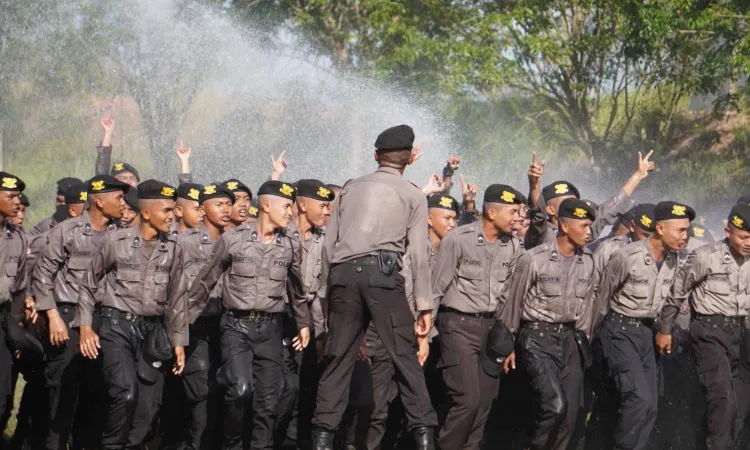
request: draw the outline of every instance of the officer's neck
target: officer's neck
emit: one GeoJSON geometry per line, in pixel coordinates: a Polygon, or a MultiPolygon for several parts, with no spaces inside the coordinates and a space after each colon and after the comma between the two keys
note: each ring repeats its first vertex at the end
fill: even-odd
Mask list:
{"type": "Polygon", "coordinates": [[[502,233],[494,224],[483,217],[482,222],[482,232],[486,241],[489,242],[493,242],[497,240],[502,233]]]}
{"type": "Polygon", "coordinates": [[[437,234],[432,227],[428,227],[428,234],[432,247],[434,251],[438,251],[440,246],[441,240],[441,239],[437,234]]]}
{"type": "Polygon", "coordinates": [[[311,237],[313,226],[304,214],[299,214],[296,219],[296,223],[298,227],[298,231],[300,236],[305,240],[309,239],[311,237]]]}
{"type": "Polygon", "coordinates": [[[89,211],[89,219],[92,229],[98,231],[102,231],[106,230],[109,223],[111,219],[105,215],[101,210],[95,207],[90,207],[88,213],[89,211]]]}
{"type": "Polygon", "coordinates": [[[257,230],[260,237],[261,242],[265,244],[272,242],[275,238],[279,227],[271,221],[270,217],[266,213],[261,213],[258,218],[257,225],[257,230]]]}
{"type": "Polygon", "coordinates": [[[571,257],[576,254],[577,248],[570,240],[567,235],[562,234],[557,237],[557,244],[558,250],[563,256],[567,257],[571,257]]]}
{"type": "Polygon", "coordinates": [[[179,219],[178,222],[178,231],[179,233],[183,233],[187,231],[189,228],[185,223],[183,219],[179,219]]]}
{"type": "Polygon", "coordinates": [[[206,229],[207,233],[212,240],[217,240],[221,236],[225,229],[220,227],[213,224],[206,216],[203,221],[204,228],[206,229]]]}
{"type": "Polygon", "coordinates": [[[652,256],[655,260],[660,261],[664,259],[665,255],[668,251],[664,245],[662,240],[657,237],[652,236],[648,238],[648,243],[652,256]]]}
{"type": "Polygon", "coordinates": [[[141,221],[139,225],[140,232],[142,240],[147,241],[155,240],[158,237],[159,231],[148,222],[143,220],[143,217],[141,217],[141,221]]]}
{"type": "Polygon", "coordinates": [[[379,167],[382,168],[388,168],[397,170],[402,176],[406,168],[406,166],[399,166],[385,162],[379,162],[379,167]]]}

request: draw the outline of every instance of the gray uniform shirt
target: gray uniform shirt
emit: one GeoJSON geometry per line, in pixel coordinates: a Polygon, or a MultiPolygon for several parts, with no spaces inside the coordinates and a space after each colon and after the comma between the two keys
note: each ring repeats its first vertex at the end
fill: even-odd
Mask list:
{"type": "Polygon", "coordinates": [[[585,248],[579,249],[569,269],[566,269],[556,243],[538,246],[519,257],[508,285],[507,302],[500,316],[505,324],[514,332],[518,331],[520,320],[553,323],[575,323],[577,329],[589,334],[593,316],[593,309],[598,278],[591,252],[585,248]]]}
{"type": "Polygon", "coordinates": [[[691,253],[686,262],[677,272],[671,294],[667,299],[662,311],[661,333],[670,334],[684,302],[689,298],[692,306],[696,313],[704,315],[746,316],[750,307],[750,265],[746,262],[739,266],[730,252],[728,243],[725,240],[703,246],[691,253]]]}
{"type": "Polygon", "coordinates": [[[325,227],[319,228],[313,226],[311,238],[307,239],[303,239],[298,230],[297,224],[293,221],[290,225],[287,230],[293,237],[301,242],[301,267],[304,292],[311,311],[312,319],[316,337],[325,335],[326,329],[326,324],[324,310],[324,305],[327,288],[327,280],[322,278],[322,253],[326,230],[325,227]]]}
{"type": "Polygon", "coordinates": [[[505,284],[513,271],[516,261],[522,252],[518,239],[508,235],[503,235],[492,245],[486,242],[482,230],[482,221],[458,227],[447,234],[441,243],[432,272],[432,285],[435,298],[434,304],[449,307],[467,313],[493,313],[505,302],[501,297],[505,284]]]}
{"type": "Polygon", "coordinates": [[[411,269],[414,288],[415,302],[419,311],[432,309],[428,257],[423,244],[428,238],[427,204],[424,194],[419,188],[404,179],[398,170],[382,167],[375,172],[347,182],[334,202],[333,211],[327,230],[323,251],[322,279],[327,279],[330,266],[359,257],[378,254],[380,250],[393,251],[400,255],[400,264],[403,268],[403,256],[412,243],[418,243],[412,251],[411,269]]]}
{"type": "Polygon", "coordinates": [[[11,302],[11,314],[19,317],[23,314],[24,302],[28,286],[26,267],[28,241],[26,236],[18,227],[5,223],[2,231],[3,235],[0,239],[0,261],[4,266],[0,272],[0,306],[11,302]]]}
{"type": "MultiPolygon", "coordinates": [[[[192,285],[201,269],[207,264],[211,262],[215,243],[211,238],[202,223],[199,228],[191,229],[177,236],[177,241],[184,250],[183,286],[185,287],[184,295],[187,296],[187,291],[192,285]]],[[[220,316],[222,311],[221,301],[223,281],[223,277],[218,280],[216,285],[209,295],[207,303],[201,314],[198,313],[198,305],[194,303],[190,303],[186,297],[184,301],[188,308],[188,319],[189,323],[194,323],[199,316],[220,316]]]]}

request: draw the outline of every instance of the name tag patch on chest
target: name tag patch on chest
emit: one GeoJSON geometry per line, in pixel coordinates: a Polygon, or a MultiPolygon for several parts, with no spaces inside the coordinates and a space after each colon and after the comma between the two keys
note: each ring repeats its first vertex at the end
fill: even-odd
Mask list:
{"type": "Polygon", "coordinates": [[[465,265],[476,266],[482,266],[481,261],[477,260],[467,259],[469,258],[464,258],[461,263],[465,265]]]}
{"type": "Polygon", "coordinates": [[[273,262],[273,266],[276,267],[285,267],[283,268],[289,267],[291,263],[290,261],[280,260],[274,260],[273,262]]]}
{"type": "Polygon", "coordinates": [[[707,275],[706,279],[709,281],[720,281],[729,282],[729,274],[723,273],[711,273],[707,275]]]}
{"type": "Polygon", "coordinates": [[[156,271],[159,272],[169,272],[170,268],[169,266],[158,266],[158,264],[155,268],[156,271]]]}
{"type": "Polygon", "coordinates": [[[117,267],[119,268],[117,269],[128,270],[140,270],[141,268],[141,264],[120,263],[118,263],[117,267]]]}
{"type": "Polygon", "coordinates": [[[542,283],[560,283],[561,279],[560,277],[552,276],[544,276],[542,275],[537,277],[537,282],[542,283]]]}
{"type": "Polygon", "coordinates": [[[73,250],[72,253],[71,251],[72,256],[84,257],[88,257],[92,255],[92,251],[73,250]]]}
{"type": "Polygon", "coordinates": [[[7,257],[7,262],[13,262],[18,263],[20,259],[20,255],[18,256],[12,255],[7,257]]]}
{"type": "Polygon", "coordinates": [[[649,279],[645,278],[637,278],[631,277],[628,279],[628,283],[633,284],[639,285],[643,284],[647,284],[649,283],[649,279]]]}
{"type": "Polygon", "coordinates": [[[250,263],[254,262],[254,261],[252,257],[242,256],[234,256],[233,261],[239,263],[250,263]]]}

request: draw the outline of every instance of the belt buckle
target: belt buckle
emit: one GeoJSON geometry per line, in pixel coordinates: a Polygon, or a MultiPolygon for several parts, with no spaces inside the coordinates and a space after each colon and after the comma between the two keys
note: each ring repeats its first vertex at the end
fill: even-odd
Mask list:
{"type": "Polygon", "coordinates": [[[563,330],[563,324],[559,323],[555,325],[555,331],[559,333],[560,332],[563,330]]]}
{"type": "Polygon", "coordinates": [[[124,319],[130,321],[135,321],[135,315],[129,312],[126,312],[124,315],[124,319]]]}

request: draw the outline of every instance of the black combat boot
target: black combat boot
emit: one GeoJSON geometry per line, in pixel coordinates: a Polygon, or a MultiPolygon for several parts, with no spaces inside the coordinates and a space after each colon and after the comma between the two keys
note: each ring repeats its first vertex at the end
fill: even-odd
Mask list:
{"type": "Polygon", "coordinates": [[[413,430],[414,435],[416,443],[416,450],[436,450],[434,440],[432,427],[418,427],[413,430]]]}
{"type": "Polygon", "coordinates": [[[320,429],[316,429],[312,431],[313,441],[313,450],[333,450],[333,445],[335,433],[331,431],[320,429]]]}

